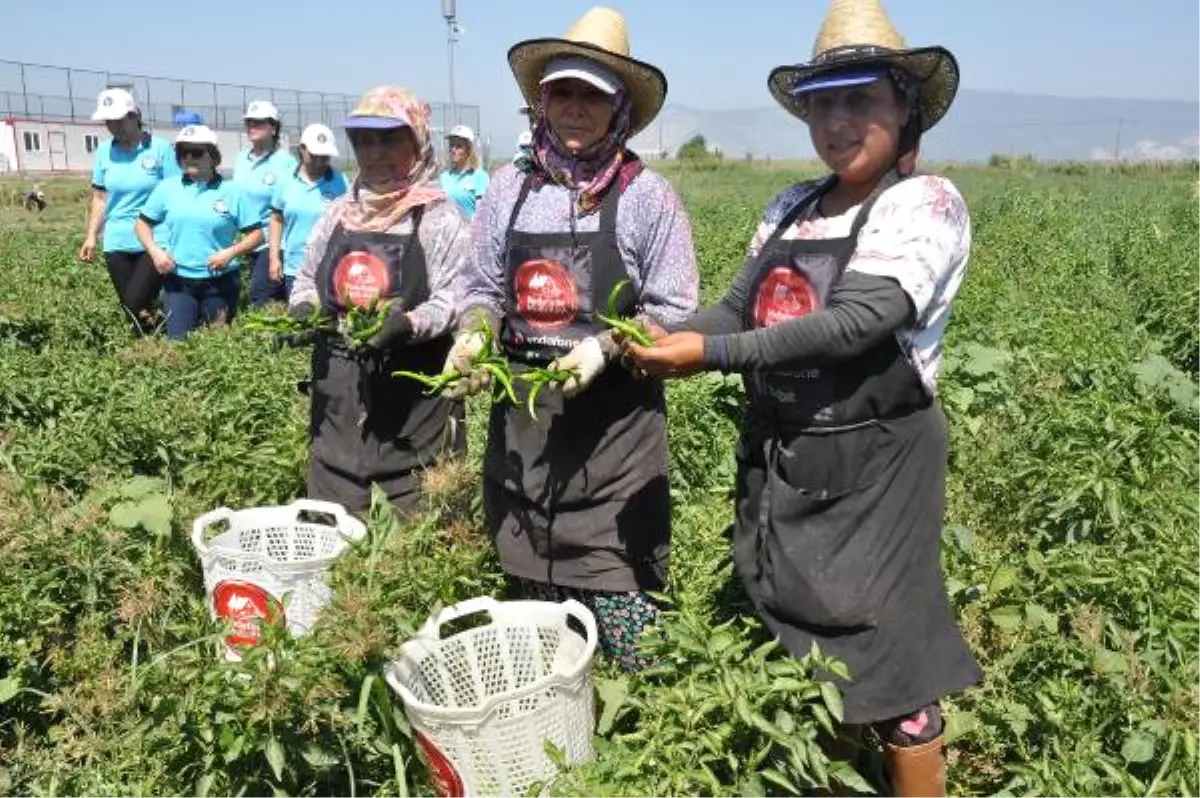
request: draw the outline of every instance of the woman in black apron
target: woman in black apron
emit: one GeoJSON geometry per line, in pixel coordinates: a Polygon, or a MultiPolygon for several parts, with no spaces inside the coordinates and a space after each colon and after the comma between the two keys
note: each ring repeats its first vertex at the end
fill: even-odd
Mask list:
{"type": "MultiPolygon", "coordinates": [[[[682,320],[696,308],[698,285],[690,228],[679,198],[664,178],[648,170],[626,147],[627,139],[650,123],[665,98],[666,80],[655,67],[629,58],[623,19],[609,9],[593,9],[562,39],[538,39],[512,47],[508,58],[524,95],[537,115],[533,133],[534,157],[522,165],[507,165],[497,172],[472,224],[473,259],[464,280],[463,325],[445,368],[469,372],[471,358],[482,346],[481,324],[490,324],[515,372],[549,364],[578,371],[578,377],[538,394],[535,420],[525,407],[527,387],[517,381],[518,405],[504,400],[493,405],[484,470],[485,513],[503,568],[519,595],[552,600],[575,596],[597,615],[603,651],[629,670],[642,664],[634,649],[638,636],[658,615],[646,592],[665,588],[670,544],[670,513],[664,392],[659,380],[639,380],[611,360],[617,351],[597,312],[603,313],[611,291],[626,279],[631,286],[620,294],[620,313],[667,323],[682,320]]],[[[460,382],[463,396],[486,387],[486,374],[479,373],[460,382]]]]}
{"type": "Polygon", "coordinates": [[[308,496],[338,502],[360,515],[369,507],[371,483],[377,483],[398,510],[411,511],[418,501],[421,470],[446,453],[465,451],[462,403],[451,399],[425,396],[419,382],[391,376],[396,369],[436,374],[450,349],[455,300],[454,290],[466,253],[465,221],[436,184],[437,167],[428,131],[428,106],[402,88],[382,87],[367,92],[344,124],[360,171],[348,194],[332,202],[311,233],[304,263],[294,285],[288,309],[298,318],[305,318],[317,307],[340,318],[353,306],[364,308],[377,299],[393,300],[382,330],[362,352],[350,352],[337,336],[318,336],[314,341],[311,387],[311,453],[308,477],[308,496]]]}
{"type": "Polygon", "coordinates": [[[655,377],[683,376],[707,369],[744,373],[749,402],[739,445],[734,560],[748,594],[769,628],[799,657],[815,643],[847,664],[851,678],[843,684],[847,724],[872,724],[886,743],[886,760],[896,795],[945,794],[940,698],[978,683],[981,676],[948,604],[939,557],[947,450],[945,419],[934,398],[941,337],[971,246],[969,216],[960,194],[945,178],[912,175],[919,137],[945,115],[958,85],[955,57],[942,47],[907,50],[876,1],[837,4],[821,30],[812,64],[777,68],[768,79],[771,92],[786,109],[809,124],[815,149],[834,175],[787,189],[770,205],[750,247],[750,256],[725,298],[647,348],[627,346],[633,363],[655,377]]]}

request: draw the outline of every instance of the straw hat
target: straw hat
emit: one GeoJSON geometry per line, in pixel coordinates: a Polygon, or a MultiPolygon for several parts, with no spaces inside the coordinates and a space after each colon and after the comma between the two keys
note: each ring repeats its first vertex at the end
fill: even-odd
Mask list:
{"type": "MultiPolygon", "coordinates": [[[[771,94],[788,112],[807,122],[807,104],[797,91],[818,78],[854,72],[856,68],[881,65],[899,68],[911,74],[918,81],[920,121],[922,132],[931,128],[945,115],[953,101],[959,85],[959,67],[951,51],[939,46],[909,48],[888,17],[878,0],[833,0],[814,44],[812,60],[806,64],[776,67],[769,75],[768,84],[771,94]]],[[[827,86],[852,85],[852,79],[827,81],[827,86]]]]}
{"type": "Polygon", "coordinates": [[[540,100],[540,82],[546,67],[552,59],[582,57],[598,63],[616,75],[629,95],[631,102],[631,137],[646,127],[661,110],[667,91],[667,78],[657,67],[630,57],[629,41],[624,17],[616,11],[605,7],[594,7],[576,21],[563,37],[531,39],[517,43],[508,51],[508,59],[519,87],[527,103],[536,113],[540,100]]]}

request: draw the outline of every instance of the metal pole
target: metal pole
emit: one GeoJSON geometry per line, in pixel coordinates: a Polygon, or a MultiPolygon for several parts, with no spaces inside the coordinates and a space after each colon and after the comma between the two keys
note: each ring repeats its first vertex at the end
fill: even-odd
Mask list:
{"type": "Polygon", "coordinates": [[[66,68],[67,87],[69,107],[70,109],[70,118],[73,122],[75,119],[75,112],[72,85],[72,71],[70,68],[66,68]]]}
{"type": "Polygon", "coordinates": [[[19,68],[23,100],[24,114],[27,119],[29,116],[29,103],[26,82],[25,66],[22,62],[19,68]]]}
{"type": "Polygon", "coordinates": [[[449,88],[450,118],[447,125],[451,127],[457,123],[457,111],[455,93],[454,65],[455,20],[449,19],[448,48],[449,88]]]}

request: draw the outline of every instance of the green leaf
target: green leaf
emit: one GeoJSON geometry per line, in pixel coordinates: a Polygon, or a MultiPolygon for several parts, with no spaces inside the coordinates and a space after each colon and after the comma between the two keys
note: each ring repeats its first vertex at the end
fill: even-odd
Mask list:
{"type": "Polygon", "coordinates": [[[1025,605],[1025,611],[1026,617],[1031,625],[1036,626],[1040,626],[1050,633],[1056,633],[1058,630],[1058,617],[1041,605],[1034,603],[1029,603],[1025,605]]]}
{"type": "Polygon", "coordinates": [[[1017,569],[1010,565],[1005,564],[999,566],[993,574],[988,585],[988,594],[995,595],[1002,593],[1011,587],[1017,584],[1019,577],[1017,569]]]}
{"type": "Polygon", "coordinates": [[[979,725],[978,717],[973,712],[953,712],[945,715],[945,740],[947,744],[951,743],[974,732],[979,725]]]}
{"type": "Polygon", "coordinates": [[[16,675],[12,674],[0,680],[0,704],[6,703],[12,699],[20,692],[21,686],[20,681],[16,675]]]}
{"type": "Polygon", "coordinates": [[[338,763],[337,757],[315,744],[310,744],[300,753],[304,760],[312,767],[317,770],[327,769],[338,763]]]}
{"type": "Polygon", "coordinates": [[[1023,617],[1022,609],[1018,606],[1014,605],[1007,605],[995,609],[989,615],[994,624],[998,627],[1005,630],[1013,630],[1019,628],[1022,623],[1023,617]]]}
{"type": "Polygon", "coordinates": [[[873,795],[876,791],[849,763],[840,761],[831,764],[829,771],[830,780],[852,790],[854,795],[873,795]]]}
{"type": "Polygon", "coordinates": [[[761,777],[781,787],[794,795],[799,795],[801,791],[798,787],[785,776],[777,770],[773,769],[766,769],[761,772],[761,777]]]}
{"type": "Polygon", "coordinates": [[[122,483],[119,489],[119,494],[126,498],[134,500],[144,498],[152,493],[165,491],[165,483],[159,478],[144,476],[135,476],[122,483]]]}
{"type": "Polygon", "coordinates": [[[843,699],[838,687],[831,682],[821,682],[819,685],[822,698],[831,715],[840,723],[843,718],[843,699]]]}
{"type": "Polygon", "coordinates": [[[1097,648],[1094,653],[1094,667],[1098,672],[1108,674],[1122,673],[1126,672],[1128,668],[1128,664],[1125,657],[1121,653],[1102,648],[1097,648]]]}
{"type": "Polygon", "coordinates": [[[200,798],[205,798],[208,796],[215,778],[215,772],[210,770],[205,772],[200,775],[196,782],[195,789],[195,794],[200,798]]]}
{"type": "Polygon", "coordinates": [[[1144,731],[1138,730],[1127,736],[1121,748],[1121,754],[1127,763],[1138,764],[1151,761],[1154,755],[1156,741],[1154,736],[1144,731]]]}
{"type": "Polygon", "coordinates": [[[597,727],[597,734],[606,735],[610,732],[618,712],[625,703],[628,697],[628,684],[626,680],[620,679],[597,679],[597,692],[603,705],[603,709],[597,727]]]}
{"type": "Polygon", "coordinates": [[[110,521],[113,525],[123,529],[134,529],[141,527],[161,537],[169,537],[171,529],[172,510],[165,494],[154,493],[135,502],[131,501],[120,502],[113,506],[109,515],[110,521]]]}
{"type": "Polygon", "coordinates": [[[277,781],[282,781],[285,764],[285,753],[282,745],[276,737],[272,736],[266,741],[263,751],[277,781]]]}

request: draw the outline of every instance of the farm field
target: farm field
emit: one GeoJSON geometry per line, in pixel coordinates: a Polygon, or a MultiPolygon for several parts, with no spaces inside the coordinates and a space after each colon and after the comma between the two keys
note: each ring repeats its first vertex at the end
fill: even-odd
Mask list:
{"type": "MultiPolygon", "coordinates": [[[[84,181],[44,181],[52,206],[39,218],[16,207],[20,186],[0,182],[0,794],[310,794],[315,795],[430,794],[401,705],[380,677],[381,666],[436,607],[501,589],[482,523],[478,479],[485,407],[470,407],[470,459],[429,470],[425,512],[403,524],[382,505],[372,509],[367,540],[340,561],[334,572],[336,598],[308,637],[272,634],[240,664],[218,664],[213,652],[222,630],[208,619],[200,567],[189,540],[192,519],[215,507],[283,503],[303,494],[308,400],[295,389],[308,365],[305,351],[272,352],[262,338],[237,327],[199,333],[183,344],[129,338],[104,269],[76,261],[88,188],[84,181]]],[[[1010,168],[948,167],[972,209],[975,248],[947,335],[940,396],[952,428],[943,560],[955,608],[986,676],[983,685],[948,702],[949,788],[954,795],[1197,795],[1200,698],[1198,373],[1198,212],[1196,167],[1095,169],[1014,164],[1010,168]]],[[[712,375],[669,386],[674,524],[671,609],[648,645],[658,664],[632,679],[598,665],[598,760],[565,773],[550,789],[573,795],[752,795],[797,793],[832,780],[863,788],[872,776],[826,760],[815,741],[840,709],[838,695],[813,677],[814,662],[783,657],[748,614],[732,575],[726,532],[732,517],[733,451],[742,394],[739,379],[712,375]]],[[[707,302],[719,298],[738,266],[761,209],[803,169],[739,164],[687,169],[664,167],[690,209],[707,302]]]]}

